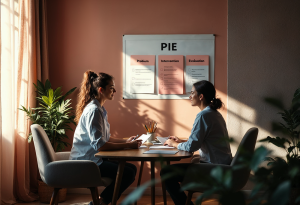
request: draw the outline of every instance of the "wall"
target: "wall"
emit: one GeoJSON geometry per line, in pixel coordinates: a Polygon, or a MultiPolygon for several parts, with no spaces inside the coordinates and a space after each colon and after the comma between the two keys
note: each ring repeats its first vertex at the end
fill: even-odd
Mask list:
{"type": "MultiPolygon", "coordinates": [[[[276,120],[280,121],[281,117],[277,114],[279,110],[275,109],[264,103],[263,97],[272,97],[281,98],[284,102],[286,109],[290,104],[295,90],[300,87],[300,42],[299,38],[300,34],[300,1],[283,1],[279,0],[273,1],[262,1],[258,0],[250,1],[230,0],[228,3],[228,124],[229,134],[236,139],[240,139],[243,135],[250,127],[255,126],[259,128],[259,139],[269,136],[276,136],[277,133],[271,133],[271,121],[276,120]]],[[[282,156],[286,153],[270,144],[263,144],[274,151],[272,154],[282,156]]]]}
{"type": "MultiPolygon", "coordinates": [[[[108,112],[112,135],[121,138],[144,133],[142,125],[150,120],[158,121],[158,134],[163,136],[174,135],[187,138],[190,133],[194,120],[200,109],[190,106],[189,100],[122,100],[122,35],[127,34],[216,34],[215,63],[215,84],[219,95],[227,107],[227,1],[205,0],[194,0],[186,1],[176,0],[168,1],[154,0],[142,1],[138,0],[112,1],[89,0],[85,1],[73,0],[52,0],[47,2],[49,42],[50,80],[54,87],[61,86],[65,92],[73,87],[79,87],[85,71],[90,69],[99,72],[105,72],[113,75],[115,79],[117,94],[116,98],[104,105],[108,112]]],[[[149,169],[144,169],[144,176],[142,183],[149,178],[149,169]]],[[[73,107],[75,107],[78,91],[72,95],[73,107]]],[[[221,112],[226,119],[226,108],[221,112]]],[[[73,133],[69,134],[71,144],[73,133]]]]}

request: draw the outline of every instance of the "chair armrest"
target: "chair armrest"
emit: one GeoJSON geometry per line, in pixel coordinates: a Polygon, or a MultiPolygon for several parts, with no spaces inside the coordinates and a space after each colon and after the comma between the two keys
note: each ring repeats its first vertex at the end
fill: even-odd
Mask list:
{"type": "Polygon", "coordinates": [[[55,161],[64,160],[69,160],[69,157],[71,152],[56,152],[55,155],[55,161]]]}
{"type": "Polygon", "coordinates": [[[45,183],[51,187],[62,188],[75,188],[92,187],[103,186],[103,182],[101,180],[101,176],[100,171],[97,165],[93,162],[89,160],[61,160],[59,161],[55,161],[50,163],[46,165],[44,174],[45,178],[45,183]]]}

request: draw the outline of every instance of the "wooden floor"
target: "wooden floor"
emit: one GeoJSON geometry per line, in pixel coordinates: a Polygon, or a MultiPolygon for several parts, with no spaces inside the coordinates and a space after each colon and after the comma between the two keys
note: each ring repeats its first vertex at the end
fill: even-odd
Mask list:
{"type": "MultiPolygon", "coordinates": [[[[85,194],[67,194],[66,201],[58,204],[61,205],[88,205],[91,200],[92,200],[91,195],[85,194]]],[[[150,196],[144,196],[138,201],[138,205],[150,205],[151,203],[151,201],[150,196]]],[[[215,199],[211,199],[204,202],[203,205],[218,205],[218,203],[215,199]]],[[[18,203],[15,205],[45,205],[45,203],[41,203],[37,201],[38,202],[26,203],[18,203]]],[[[155,200],[157,205],[163,205],[163,197],[161,196],[156,196],[155,200]]],[[[171,198],[169,196],[167,204],[169,205],[173,205],[174,204],[171,198]]],[[[126,194],[119,199],[118,203],[119,205],[122,201],[126,196],[126,194]]],[[[193,202],[195,199],[196,198],[193,198],[193,202]]]]}

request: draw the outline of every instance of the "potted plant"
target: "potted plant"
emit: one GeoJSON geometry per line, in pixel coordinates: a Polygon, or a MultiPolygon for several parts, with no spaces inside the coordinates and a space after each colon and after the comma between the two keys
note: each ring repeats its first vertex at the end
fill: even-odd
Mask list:
{"type": "Polygon", "coordinates": [[[272,122],[272,130],[279,132],[284,136],[282,137],[271,137],[269,136],[259,141],[262,142],[269,142],[280,148],[284,149],[286,152],[286,157],[285,159],[278,157],[267,157],[265,161],[268,161],[267,167],[261,167],[255,174],[255,187],[256,193],[260,192],[260,198],[269,201],[269,204],[280,204],[280,200],[288,202],[290,204],[296,204],[300,202],[300,128],[300,88],[295,91],[292,101],[291,109],[285,109],[281,100],[273,98],[265,98],[265,101],[271,105],[281,110],[280,114],[283,122],[272,122]],[[284,196],[279,199],[275,198],[276,194],[286,192],[284,196]]]}
{"type": "MultiPolygon", "coordinates": [[[[23,106],[19,109],[25,112],[29,120],[34,124],[38,124],[44,129],[48,136],[53,148],[55,152],[57,151],[61,151],[70,144],[64,140],[69,138],[66,134],[66,130],[74,130],[70,127],[70,123],[76,124],[74,120],[75,116],[72,111],[71,103],[71,99],[64,99],[76,89],[76,86],[70,90],[64,95],[62,95],[61,87],[59,87],[54,90],[51,88],[51,84],[49,80],[46,80],[45,85],[38,80],[37,84],[33,84],[36,88],[38,97],[35,97],[40,104],[35,108],[29,108],[27,109],[23,106]]],[[[40,197],[40,201],[43,202],[50,203],[51,195],[53,191],[53,187],[48,187],[45,183],[39,180],[39,186],[38,190],[40,197]]],[[[59,192],[59,202],[64,201],[66,194],[66,189],[61,189],[59,192]]],[[[32,134],[30,133],[28,137],[29,144],[32,140],[32,134]]]]}

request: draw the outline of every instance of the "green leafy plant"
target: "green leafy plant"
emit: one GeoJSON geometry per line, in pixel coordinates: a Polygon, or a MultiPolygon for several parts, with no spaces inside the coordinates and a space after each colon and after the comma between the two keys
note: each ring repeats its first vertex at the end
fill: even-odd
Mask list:
{"type": "MultiPolygon", "coordinates": [[[[260,140],[260,142],[268,142],[273,144],[278,147],[283,148],[287,153],[286,158],[288,164],[293,163],[299,163],[300,157],[300,129],[300,92],[300,88],[295,91],[292,101],[291,109],[285,109],[281,100],[274,98],[265,98],[265,101],[271,105],[283,111],[279,112],[284,123],[280,122],[272,122],[272,130],[281,132],[285,137],[272,137],[268,136],[267,138],[260,140]]],[[[275,159],[269,158],[270,163],[275,162],[275,159]]]]}
{"type": "Polygon", "coordinates": [[[300,122],[300,88],[295,91],[292,101],[291,109],[285,109],[280,99],[272,98],[265,98],[265,101],[271,105],[281,110],[280,114],[283,122],[272,122],[272,130],[279,132],[284,136],[282,137],[271,137],[269,136],[259,141],[271,143],[280,148],[284,149],[286,152],[286,159],[278,157],[266,157],[264,160],[268,162],[267,167],[261,167],[255,172],[254,183],[255,183],[254,192],[252,192],[252,196],[257,198],[254,204],[287,204],[288,202],[291,204],[296,204],[300,201],[300,197],[295,197],[291,195],[291,191],[296,190],[295,196],[300,194],[297,190],[300,190],[300,158],[299,154],[300,148],[300,132],[299,128],[300,122]],[[281,193],[281,197],[278,199],[278,193],[281,193]],[[264,203],[260,202],[264,200],[264,203]]]}
{"type": "MultiPolygon", "coordinates": [[[[38,96],[36,98],[39,103],[39,106],[35,108],[30,108],[26,109],[23,105],[19,109],[25,112],[29,120],[31,120],[33,124],[38,124],[43,127],[48,136],[51,143],[55,151],[59,151],[63,150],[66,146],[71,145],[65,141],[68,137],[66,134],[66,130],[74,130],[70,127],[70,123],[76,124],[74,121],[75,116],[72,111],[71,103],[71,99],[64,99],[76,89],[76,86],[70,90],[64,95],[62,95],[61,87],[59,87],[54,90],[51,88],[51,84],[49,80],[46,80],[45,85],[39,81],[34,86],[36,87],[38,96]]],[[[30,133],[28,137],[29,144],[32,140],[32,134],[30,133]]]]}

